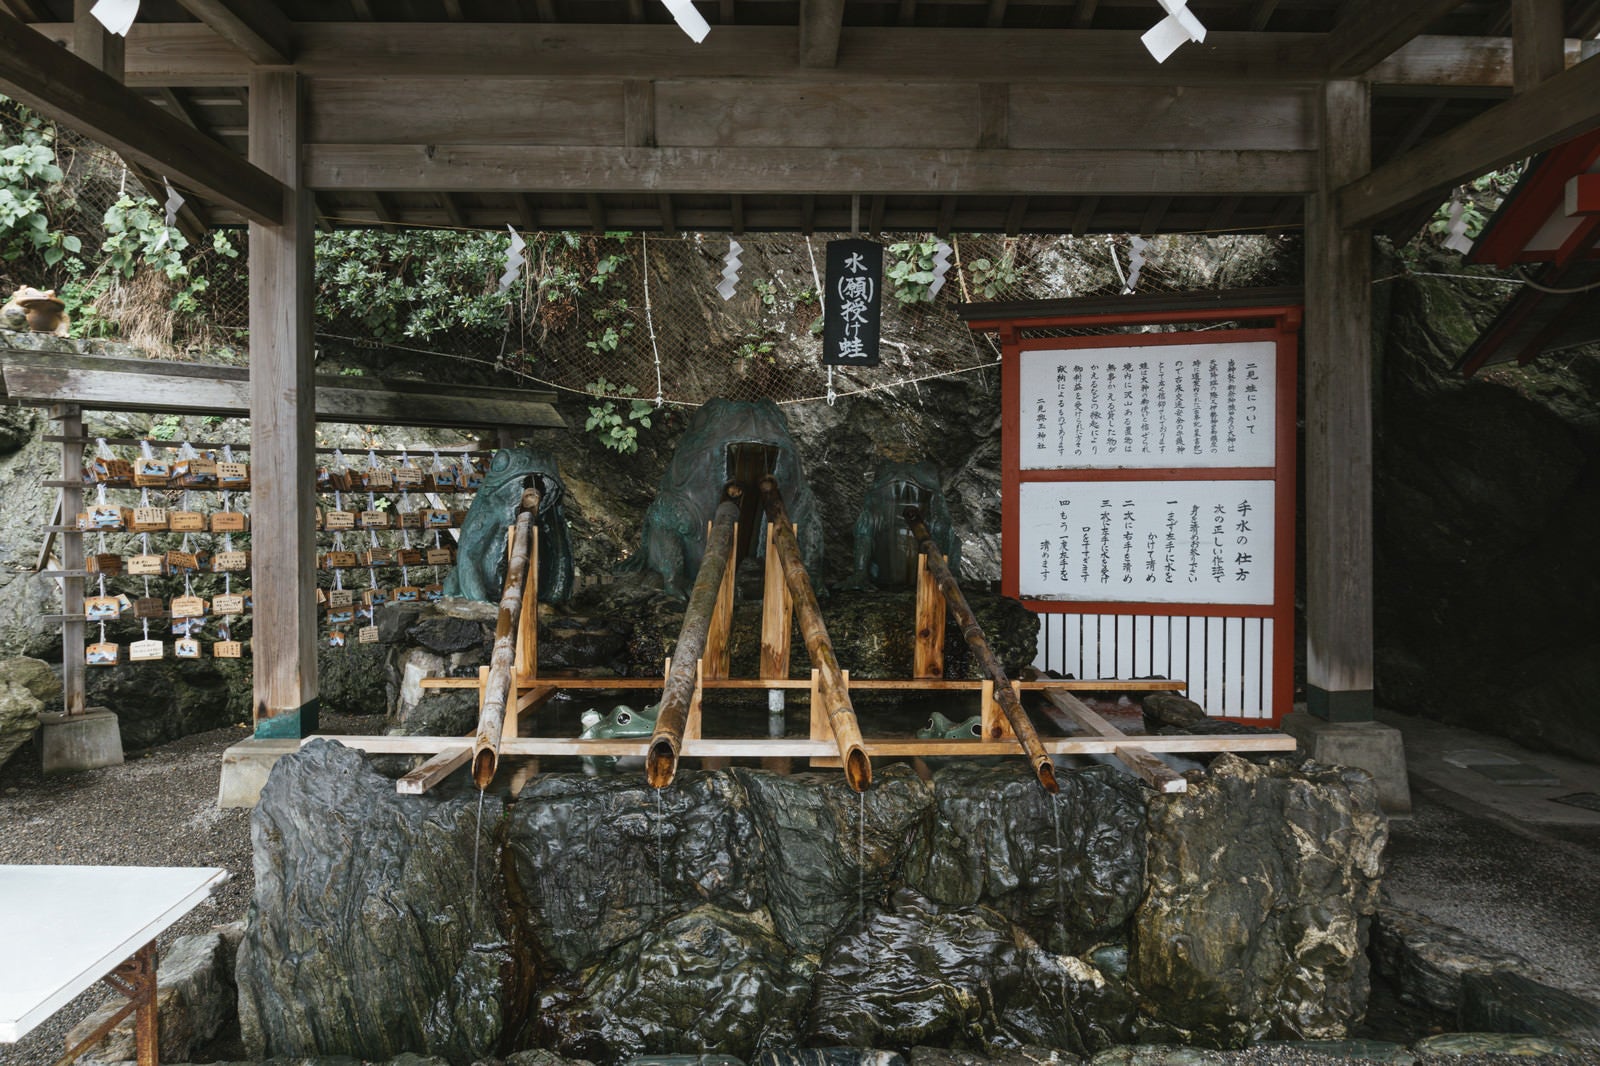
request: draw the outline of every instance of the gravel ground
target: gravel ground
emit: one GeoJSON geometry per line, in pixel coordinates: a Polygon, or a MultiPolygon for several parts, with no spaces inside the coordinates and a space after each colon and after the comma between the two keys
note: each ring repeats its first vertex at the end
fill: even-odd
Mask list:
{"type": "MultiPolygon", "coordinates": [[[[200,865],[227,868],[231,881],[161,938],[161,942],[243,918],[253,886],[248,811],[216,809],[217,774],[223,749],[246,735],[242,726],[198,735],[133,756],[124,766],[45,779],[37,768],[37,756],[26,749],[0,769],[0,864],[200,865]]],[[[1455,798],[1423,790],[1416,797],[1416,817],[1393,824],[1385,889],[1397,903],[1458,927],[1499,948],[1521,954],[1540,968],[1550,983],[1594,996],[1600,977],[1600,830],[1567,830],[1557,833],[1504,826],[1455,798]]],[[[0,1045],[0,1066],[49,1066],[60,1052],[66,1031],[107,996],[93,988],[15,1045],[0,1045]]],[[[1354,1061],[1291,1047],[1266,1047],[1214,1055],[1210,1062],[1240,1066],[1347,1066],[1354,1061]]],[[[1533,1059],[1480,1056],[1426,1059],[1424,1066],[1517,1066],[1533,1059]]],[[[1600,1066],[1600,1051],[1575,1057],[1545,1057],[1545,1066],[1600,1066]]],[[[325,728],[371,732],[373,720],[341,720],[325,723],[325,728]]]]}

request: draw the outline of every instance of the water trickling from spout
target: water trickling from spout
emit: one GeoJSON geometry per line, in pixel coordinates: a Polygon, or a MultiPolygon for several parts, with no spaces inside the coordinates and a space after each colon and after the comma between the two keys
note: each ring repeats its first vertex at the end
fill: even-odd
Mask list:
{"type": "Polygon", "coordinates": [[[1049,796],[1047,800],[1051,806],[1054,824],[1056,895],[1058,915],[1058,943],[1060,952],[1066,951],[1066,904],[1064,888],[1063,857],[1059,797],[1049,796]]]}
{"type": "Polygon", "coordinates": [[[472,868],[472,881],[470,923],[473,929],[476,930],[476,910],[479,892],[479,853],[481,840],[482,815],[485,791],[480,787],[477,807],[474,837],[474,848],[472,868]]]}
{"type": "Polygon", "coordinates": [[[657,899],[658,907],[664,908],[665,904],[664,892],[664,835],[663,790],[656,789],[656,845],[657,899]]]}
{"type": "Polygon", "coordinates": [[[865,792],[858,792],[858,849],[857,853],[858,869],[858,907],[864,922],[866,917],[865,896],[866,866],[865,861],[865,792]]]}

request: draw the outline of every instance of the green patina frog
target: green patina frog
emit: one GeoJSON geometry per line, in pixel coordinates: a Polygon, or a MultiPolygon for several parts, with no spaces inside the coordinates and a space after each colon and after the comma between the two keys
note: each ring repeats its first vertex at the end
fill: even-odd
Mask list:
{"type": "Polygon", "coordinates": [[[917,739],[959,739],[982,738],[982,722],[981,715],[975,715],[962,721],[956,722],[936,711],[932,714],[928,725],[916,732],[917,739]]]}
{"type": "MultiPolygon", "coordinates": [[[[592,708],[583,712],[580,720],[583,728],[579,739],[623,739],[648,737],[653,734],[660,705],[650,705],[637,709],[621,703],[608,714],[602,715],[600,711],[592,708]]],[[[642,767],[643,759],[600,756],[581,758],[584,774],[591,776],[621,768],[642,767]]]]}

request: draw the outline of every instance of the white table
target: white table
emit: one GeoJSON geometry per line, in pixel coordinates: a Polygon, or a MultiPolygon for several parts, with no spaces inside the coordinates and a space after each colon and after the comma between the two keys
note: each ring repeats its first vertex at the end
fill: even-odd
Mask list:
{"type": "Polygon", "coordinates": [[[15,1042],[102,977],[131,1001],[105,1028],[105,1032],[136,1010],[141,1063],[155,1062],[155,938],[199,904],[229,878],[221,868],[108,867],[94,866],[0,866],[0,1042],[15,1042]]]}

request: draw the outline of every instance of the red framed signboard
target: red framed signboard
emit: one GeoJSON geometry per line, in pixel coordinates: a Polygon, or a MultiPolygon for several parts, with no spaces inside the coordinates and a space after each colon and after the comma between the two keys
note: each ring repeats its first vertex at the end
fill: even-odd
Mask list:
{"type": "Polygon", "coordinates": [[[1155,314],[1024,318],[970,323],[974,329],[998,329],[1003,347],[1003,592],[1045,616],[1040,649],[1049,664],[1080,677],[1166,676],[1188,680],[1190,693],[1215,716],[1255,722],[1278,720],[1292,705],[1297,331],[1300,308],[1212,308],[1155,314]],[[1173,332],[1086,332],[1150,324],[1179,325],[1173,332]],[[1087,331],[1074,337],[1026,335],[1064,328],[1087,331]]]}

